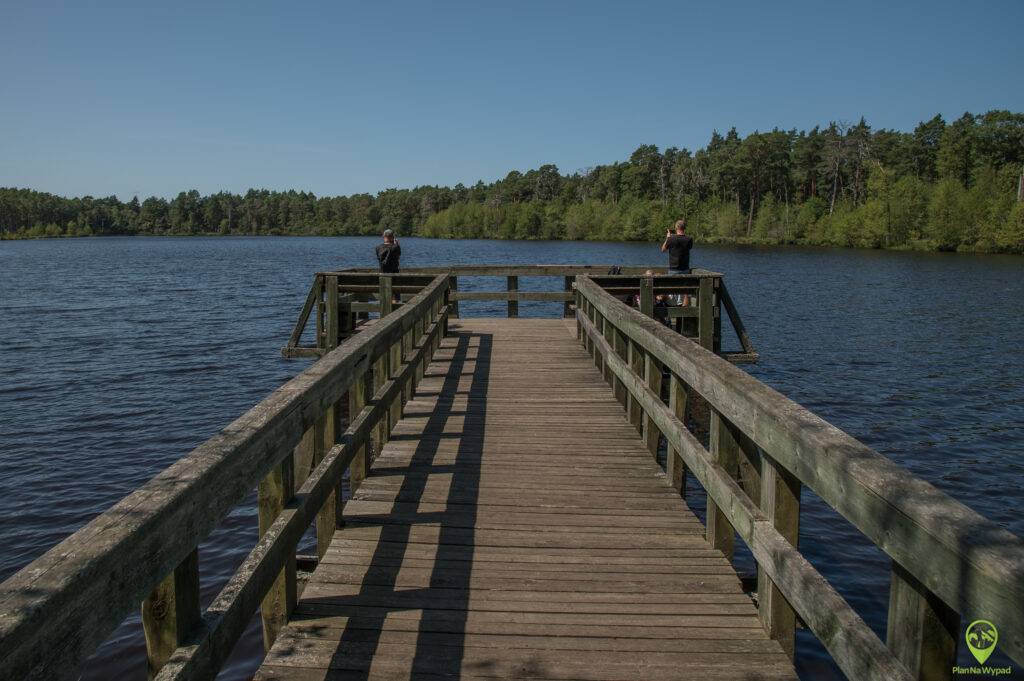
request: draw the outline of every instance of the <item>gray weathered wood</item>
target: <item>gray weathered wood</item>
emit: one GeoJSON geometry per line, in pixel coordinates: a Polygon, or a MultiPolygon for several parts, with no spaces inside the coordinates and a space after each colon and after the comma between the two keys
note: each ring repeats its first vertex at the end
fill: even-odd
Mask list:
{"type": "MultiPolygon", "coordinates": [[[[715,462],[725,474],[735,479],[737,473],[739,454],[739,445],[733,430],[717,411],[712,410],[710,421],[710,454],[715,462]]],[[[709,495],[707,502],[706,535],[709,542],[713,547],[721,550],[726,557],[731,560],[734,552],[734,543],[735,531],[727,516],[720,508],[718,503],[709,495]]]]}
{"type": "Polygon", "coordinates": [[[621,304],[584,277],[577,280],[577,286],[611,322],[627,326],[636,340],[706,399],[730,422],[737,425],[767,454],[818,495],[957,612],[984,613],[1001,623],[1000,648],[1018,662],[1024,660],[1024,542],[941,492],[724,360],[671,333],[668,329],[621,304]]]}
{"type": "Polygon", "coordinates": [[[198,550],[193,550],[181,564],[156,587],[142,605],[142,622],[146,644],[148,677],[153,679],[177,647],[182,644],[200,622],[198,550]]]}
{"type": "MultiPolygon", "coordinates": [[[[668,441],[666,460],[666,473],[672,486],[685,498],[686,494],[686,468],[680,452],[668,441]]],[[[669,395],[669,408],[672,413],[681,423],[686,424],[687,404],[688,399],[686,387],[675,374],[670,374],[669,395]]]]}
{"type": "Polygon", "coordinates": [[[513,302],[518,301],[548,301],[559,302],[571,300],[572,292],[544,292],[530,291],[511,290],[507,291],[468,291],[454,292],[451,300],[460,301],[476,301],[493,300],[500,301],[505,300],[513,302]]]}
{"type": "Polygon", "coordinates": [[[55,679],[72,672],[152,591],[283,458],[291,459],[292,449],[326,407],[340,399],[370,354],[375,356],[418,321],[418,315],[446,292],[446,278],[439,278],[385,323],[373,325],[305,370],[202,445],[0,585],[0,678],[55,679]]]}
{"type": "MultiPolygon", "coordinates": [[[[296,570],[294,554],[285,558],[277,577],[268,591],[263,597],[260,609],[263,631],[264,648],[268,649],[272,646],[280,630],[286,623],[295,605],[296,593],[296,570]]],[[[259,483],[257,495],[259,530],[261,538],[274,523],[285,507],[293,498],[295,491],[293,472],[294,459],[286,457],[276,468],[259,483]]]]}
{"type": "Polygon", "coordinates": [[[340,333],[339,304],[339,295],[337,283],[337,277],[333,275],[329,275],[325,277],[326,301],[326,348],[331,351],[338,346],[340,333]]]}
{"type": "Polygon", "coordinates": [[[952,669],[956,662],[960,625],[960,616],[928,590],[915,578],[897,563],[893,562],[887,625],[887,644],[897,658],[902,661],[918,681],[940,681],[954,678],[952,669]]]}
{"type": "Polygon", "coordinates": [[[315,305],[320,299],[323,289],[322,276],[316,275],[306,299],[300,311],[298,319],[287,344],[290,348],[298,345],[302,334],[306,326],[311,313],[315,305]]]}
{"type": "MultiPolygon", "coordinates": [[[[518,298],[514,298],[509,295],[507,306],[507,316],[510,318],[518,317],[518,298]]],[[[518,276],[507,276],[507,290],[509,293],[518,292],[518,276]]]]}
{"type": "MultiPolygon", "coordinates": [[[[794,547],[798,546],[801,486],[798,480],[769,458],[763,457],[760,478],[761,490],[758,502],[766,518],[786,541],[794,547]]],[[[769,636],[779,642],[790,657],[794,655],[796,618],[794,610],[763,568],[758,567],[758,600],[759,614],[769,636]]]]}
{"type": "MultiPolygon", "coordinates": [[[[660,395],[662,391],[663,372],[661,363],[650,353],[644,353],[644,374],[647,385],[653,393],[660,395]]],[[[644,412],[643,438],[653,459],[657,458],[658,451],[661,435],[652,417],[644,412]]]]}
{"type": "MultiPolygon", "coordinates": [[[[679,450],[688,468],[700,482],[726,520],[746,543],[758,564],[779,588],[849,678],[883,681],[893,680],[912,681],[909,672],[892,654],[849,605],[780,533],[746,495],[732,475],[722,468],[666,406],[629,368],[626,363],[609,352],[608,366],[624,383],[626,387],[652,416],[670,444],[679,450]]],[[[594,328],[584,321],[585,330],[606,353],[611,350],[594,328]]]]}
{"type": "Polygon", "coordinates": [[[698,336],[701,347],[712,350],[714,341],[714,309],[713,280],[709,278],[701,278],[698,296],[698,308],[699,312],[698,325],[698,336]]]}

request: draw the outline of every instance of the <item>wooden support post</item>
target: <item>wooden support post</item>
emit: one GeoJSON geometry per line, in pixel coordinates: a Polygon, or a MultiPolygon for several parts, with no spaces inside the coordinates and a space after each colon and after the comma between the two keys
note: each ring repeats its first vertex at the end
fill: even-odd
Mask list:
{"type": "Polygon", "coordinates": [[[640,312],[645,315],[654,318],[654,306],[653,281],[653,277],[643,277],[640,281],[640,312]]]}
{"type": "MultiPolygon", "coordinates": [[[[759,505],[766,517],[787,541],[795,547],[798,543],[801,487],[799,480],[767,456],[761,456],[761,487],[759,505]]],[[[766,631],[772,639],[779,641],[784,651],[792,658],[794,654],[796,616],[793,609],[769,577],[759,566],[757,583],[758,589],[758,612],[766,631]]]]}
{"type": "MultiPolygon", "coordinates": [[[[367,404],[370,384],[368,380],[369,372],[363,372],[353,381],[348,394],[350,419],[355,419],[367,404]]],[[[349,485],[353,495],[369,472],[370,465],[369,448],[365,444],[359,447],[350,466],[349,473],[349,485]]]]}
{"type": "Polygon", "coordinates": [[[142,604],[142,620],[146,644],[148,677],[153,680],[175,649],[184,643],[191,630],[200,622],[198,551],[194,550],[159,584],[142,604]]]}
{"type": "MultiPolygon", "coordinates": [[[[710,452],[713,459],[730,476],[735,479],[739,446],[731,427],[720,415],[717,411],[710,407],[710,452]]],[[[713,548],[719,549],[731,561],[734,551],[735,531],[725,515],[708,495],[707,504],[706,538],[713,548]]]]}
{"type": "Polygon", "coordinates": [[[346,295],[340,300],[339,307],[339,343],[344,341],[347,338],[352,335],[355,325],[355,319],[351,309],[352,305],[352,299],[351,295],[346,295]]]}
{"type": "MultiPolygon", "coordinates": [[[[293,551],[289,551],[280,573],[261,603],[261,613],[265,651],[270,649],[282,627],[286,624],[296,602],[296,565],[293,551]]],[[[257,493],[259,536],[263,536],[294,495],[294,481],[293,458],[288,455],[278,466],[259,483],[257,493]]]]}
{"type": "Polygon", "coordinates": [[[340,317],[339,301],[338,278],[336,275],[329,275],[325,277],[326,297],[326,349],[331,350],[337,347],[339,343],[340,317]]]}
{"type": "Polygon", "coordinates": [[[891,580],[887,630],[887,644],[899,660],[905,664],[915,678],[925,681],[940,681],[952,678],[952,667],[956,662],[957,644],[960,622],[959,614],[949,607],[897,563],[893,562],[891,580]]]}
{"type": "Polygon", "coordinates": [[[577,340],[581,342],[586,346],[584,339],[583,328],[578,315],[585,314],[582,296],[577,290],[574,294],[574,298],[576,307],[576,319],[577,321],[576,326],[577,340]]]}
{"type": "MultiPolygon", "coordinates": [[[[510,318],[514,318],[518,317],[518,301],[509,299],[507,303],[507,316],[510,318]]],[[[518,291],[518,276],[507,276],[507,291],[511,293],[518,291]]]]}
{"type": "Polygon", "coordinates": [[[721,317],[721,298],[719,292],[720,286],[722,282],[720,278],[717,277],[713,279],[713,293],[712,314],[713,320],[712,343],[712,350],[717,354],[721,354],[721,326],[722,322],[721,317]]]}
{"type": "MultiPolygon", "coordinates": [[[[337,525],[338,514],[337,505],[341,501],[335,489],[327,498],[317,514],[315,523],[317,542],[318,557],[322,559],[325,555],[328,549],[337,525]]],[[[336,432],[335,405],[326,410],[322,416],[316,420],[314,427],[315,435],[315,454],[314,467],[319,464],[336,441],[336,432]]]]}
{"type": "MultiPolygon", "coordinates": [[[[456,318],[456,319],[460,317],[459,310],[459,300],[450,300],[449,318],[456,318]]],[[[449,291],[455,293],[458,291],[458,276],[452,275],[449,279],[449,291]]]]}
{"type": "Polygon", "coordinates": [[[710,351],[713,347],[713,331],[714,323],[713,316],[714,312],[713,305],[713,280],[708,277],[701,277],[699,286],[698,299],[699,312],[698,323],[698,339],[701,346],[710,351]]]}
{"type": "Polygon", "coordinates": [[[325,317],[326,303],[322,300],[316,301],[316,348],[325,348],[326,344],[326,330],[325,317]]]}
{"type": "MultiPolygon", "coordinates": [[[[563,317],[567,318],[573,316],[572,302],[568,300],[564,302],[563,317]]],[[[574,276],[564,276],[564,290],[570,293],[573,289],[574,276]]]]}
{"type": "MultiPolygon", "coordinates": [[[[632,371],[634,373],[641,377],[645,376],[645,353],[641,347],[627,336],[625,340],[627,351],[628,364],[632,371]]],[[[631,393],[626,389],[627,407],[628,418],[631,424],[642,434],[644,426],[643,411],[639,401],[633,398],[631,393]]]]}
{"type": "Polygon", "coordinates": [[[393,308],[393,293],[392,280],[391,276],[381,275],[379,278],[378,293],[380,312],[380,317],[382,319],[392,312],[393,308]]]}
{"type": "MultiPolygon", "coordinates": [[[[656,395],[661,396],[662,392],[662,365],[651,353],[644,353],[644,373],[646,384],[656,395]]],[[[652,457],[656,461],[661,434],[650,414],[646,416],[644,420],[643,433],[646,446],[652,457]]]]}
{"type": "MultiPolygon", "coordinates": [[[[666,474],[673,487],[685,498],[686,480],[686,469],[678,450],[670,446],[667,451],[666,464],[666,474]]],[[[686,426],[686,418],[688,394],[685,384],[674,374],[670,374],[669,397],[669,407],[673,414],[686,426]]]]}

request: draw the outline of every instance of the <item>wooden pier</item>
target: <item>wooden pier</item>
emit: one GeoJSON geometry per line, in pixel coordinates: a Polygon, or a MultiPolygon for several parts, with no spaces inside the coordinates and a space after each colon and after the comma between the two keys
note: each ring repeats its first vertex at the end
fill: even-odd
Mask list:
{"type": "Polygon", "coordinates": [[[152,679],[213,679],[257,612],[268,651],[256,678],[270,680],[498,678],[547,679],[792,679],[796,627],[815,634],[850,680],[951,679],[963,622],[984,618],[999,627],[998,648],[1019,664],[1024,660],[1024,543],[734,366],[757,356],[719,273],[646,277],[641,269],[607,277],[605,267],[458,268],[387,275],[351,271],[318,273],[284,354],[319,359],[218,434],[0,586],[0,680],[68,678],[125,617],[141,607],[152,679]],[[892,558],[888,630],[884,642],[798,551],[801,495],[813,492],[892,558]],[[200,608],[198,545],[254,487],[258,492],[260,535],[248,557],[210,605],[200,608]],[[506,301],[505,319],[460,318],[459,301],[506,301]],[[734,547],[745,543],[758,566],[750,594],[732,566],[734,547]],[[555,319],[518,319],[520,300],[558,302],[561,314],[555,319]],[[688,477],[707,492],[706,522],[700,523],[683,498],[688,477]],[[477,276],[505,278],[504,291],[479,291],[458,283],[477,276]],[[522,290],[520,277],[559,277],[557,291],[522,290]],[[316,557],[295,556],[300,541],[311,526],[316,532],[316,557]],[[722,338],[725,319],[735,329],[740,349],[729,353],[722,338]],[[313,345],[301,345],[307,320],[313,320],[313,345]],[[658,305],[665,295],[690,305],[658,305]]]}

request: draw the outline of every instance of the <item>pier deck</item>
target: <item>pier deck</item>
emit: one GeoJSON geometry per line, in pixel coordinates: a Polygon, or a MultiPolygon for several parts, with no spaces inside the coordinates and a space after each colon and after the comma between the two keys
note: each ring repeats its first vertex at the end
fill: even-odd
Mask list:
{"type": "Polygon", "coordinates": [[[345,530],[337,532],[256,678],[266,680],[442,678],[619,679],[796,679],[791,662],[777,642],[769,638],[727,558],[705,541],[703,526],[672,488],[575,335],[575,325],[559,319],[452,319],[451,328],[372,469],[344,509],[345,530]]]}

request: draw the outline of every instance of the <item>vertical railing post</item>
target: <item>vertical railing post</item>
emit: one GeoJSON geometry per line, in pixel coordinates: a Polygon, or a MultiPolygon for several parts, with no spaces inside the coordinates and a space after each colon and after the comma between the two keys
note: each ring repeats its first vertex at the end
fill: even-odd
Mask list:
{"type": "MultiPolygon", "coordinates": [[[[368,402],[370,386],[368,379],[371,374],[370,370],[366,370],[359,373],[349,389],[348,394],[350,419],[356,419],[368,402]]],[[[363,444],[357,450],[349,469],[349,481],[350,493],[354,494],[368,473],[370,466],[369,447],[363,444]]]]}
{"type": "Polygon", "coordinates": [[[185,559],[159,584],[142,604],[142,620],[146,645],[148,677],[154,678],[177,647],[184,644],[189,633],[200,621],[198,551],[194,548],[185,559]]]}
{"type": "Polygon", "coordinates": [[[455,275],[451,275],[449,279],[449,287],[450,297],[449,318],[460,318],[459,309],[459,301],[457,300],[458,284],[458,277],[455,275]]]}
{"type": "MultiPolygon", "coordinates": [[[[683,423],[684,427],[688,427],[686,419],[688,395],[686,386],[673,372],[670,376],[669,393],[669,408],[676,417],[683,423]]],[[[667,449],[666,466],[666,474],[673,487],[685,498],[686,480],[686,469],[682,461],[680,452],[669,444],[667,449]]]]}
{"type": "Polygon", "coordinates": [[[698,340],[700,345],[706,349],[713,349],[714,308],[713,301],[713,280],[703,275],[700,279],[698,295],[699,314],[698,321],[698,340]]]}
{"type": "MultiPolygon", "coordinates": [[[[293,551],[289,551],[282,570],[262,601],[260,610],[263,627],[264,648],[269,651],[279,632],[285,625],[294,607],[296,599],[296,563],[293,551]]],[[[294,495],[294,481],[293,458],[287,455],[258,485],[257,494],[259,537],[264,535],[294,495]]]]}
{"type": "MultiPolygon", "coordinates": [[[[739,445],[731,427],[714,408],[710,408],[710,452],[712,459],[732,477],[736,477],[739,445]]],[[[706,525],[706,537],[712,547],[720,550],[731,561],[733,556],[735,531],[725,515],[709,495],[707,500],[706,525]]]]}
{"type": "MultiPolygon", "coordinates": [[[[340,502],[335,489],[325,500],[323,505],[317,514],[315,522],[317,543],[317,552],[320,559],[324,557],[328,549],[337,525],[338,514],[336,504],[340,502]]],[[[313,469],[319,464],[336,442],[336,424],[335,415],[336,405],[328,407],[314,425],[314,452],[313,469]]]]}
{"type": "MultiPolygon", "coordinates": [[[[801,487],[799,480],[767,455],[761,455],[761,484],[759,505],[768,520],[790,544],[796,547],[798,543],[801,487]]],[[[784,651],[792,658],[794,653],[796,613],[763,569],[759,565],[757,582],[758,590],[758,612],[764,626],[770,637],[779,641],[784,651]]]]}
{"type": "Polygon", "coordinates": [[[712,281],[713,282],[712,309],[713,326],[712,339],[712,350],[717,354],[721,353],[722,318],[721,311],[721,300],[720,289],[722,282],[721,277],[714,277],[712,281]]]}
{"type": "Polygon", "coordinates": [[[341,324],[340,319],[339,298],[338,279],[337,275],[329,275],[325,278],[326,296],[326,349],[331,350],[337,347],[339,342],[340,328],[341,324]]]}
{"type": "MultiPolygon", "coordinates": [[[[628,364],[633,373],[642,378],[645,376],[645,352],[636,341],[626,336],[628,364]]],[[[640,402],[632,396],[631,392],[627,388],[627,409],[629,421],[637,429],[638,433],[642,433],[644,426],[643,411],[640,402]]]]}
{"type": "MultiPolygon", "coordinates": [[[[375,394],[387,381],[391,374],[391,362],[392,354],[390,346],[384,350],[374,365],[373,378],[373,384],[371,394],[375,394]]],[[[381,321],[392,312],[392,280],[390,276],[381,276],[379,280],[379,290],[378,295],[381,321]]],[[[379,456],[389,437],[391,429],[390,416],[390,408],[388,412],[377,422],[374,452],[374,456],[379,456]]]]}
{"type": "Polygon", "coordinates": [[[898,659],[906,665],[914,677],[922,681],[947,680],[952,677],[952,668],[956,662],[957,644],[960,622],[959,614],[943,602],[900,565],[893,561],[891,579],[887,631],[887,644],[898,659]]]}
{"type": "MultiPolygon", "coordinates": [[[[652,353],[644,353],[644,373],[646,384],[659,398],[662,393],[662,366],[652,353]]],[[[643,435],[648,450],[653,458],[657,459],[658,450],[661,434],[650,414],[645,416],[643,430],[643,435]]]]}
{"type": "MultiPolygon", "coordinates": [[[[564,276],[564,292],[571,292],[573,288],[573,284],[574,276],[564,276]]],[[[569,299],[564,302],[563,317],[567,318],[572,316],[572,303],[569,299]]]]}
{"type": "MultiPolygon", "coordinates": [[[[514,318],[518,317],[518,300],[514,300],[510,298],[507,302],[507,316],[510,318],[514,318]]],[[[507,276],[507,289],[508,293],[518,293],[518,276],[507,276]]]]}
{"type": "Polygon", "coordinates": [[[653,281],[653,277],[643,277],[640,281],[640,297],[639,295],[640,312],[645,315],[654,318],[654,304],[653,281]]]}

